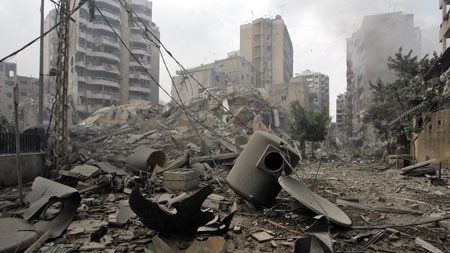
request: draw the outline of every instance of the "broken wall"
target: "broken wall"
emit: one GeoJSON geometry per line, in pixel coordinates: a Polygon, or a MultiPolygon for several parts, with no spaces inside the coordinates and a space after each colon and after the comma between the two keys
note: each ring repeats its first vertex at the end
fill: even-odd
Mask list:
{"type": "Polygon", "coordinates": [[[413,154],[418,163],[434,158],[442,161],[443,166],[450,166],[450,109],[446,109],[435,112],[429,115],[431,121],[424,123],[422,118],[415,119],[414,125],[419,127],[423,124],[423,128],[419,136],[414,143],[413,154]]]}

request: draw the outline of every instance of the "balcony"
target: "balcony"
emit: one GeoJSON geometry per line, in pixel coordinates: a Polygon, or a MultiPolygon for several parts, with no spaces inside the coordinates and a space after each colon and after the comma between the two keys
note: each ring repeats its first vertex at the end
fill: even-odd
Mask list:
{"type": "Polygon", "coordinates": [[[118,81],[114,81],[112,80],[99,77],[93,78],[89,77],[87,78],[86,79],[86,84],[89,85],[99,85],[111,87],[119,89],[119,85],[118,81]]]}
{"type": "Polygon", "coordinates": [[[119,70],[117,66],[109,64],[97,65],[92,65],[88,64],[88,68],[92,71],[104,71],[112,73],[119,75],[119,70]]]}
{"type": "Polygon", "coordinates": [[[448,19],[443,19],[440,29],[440,34],[439,32],[440,39],[441,41],[445,39],[450,37],[450,23],[448,18],[449,14],[448,12],[446,16],[447,18],[448,19]]]}
{"type": "Polygon", "coordinates": [[[118,55],[119,54],[105,52],[97,51],[93,51],[92,54],[92,56],[101,57],[107,59],[113,60],[119,62],[120,60],[120,59],[118,55]]]}
{"type": "Polygon", "coordinates": [[[151,89],[146,87],[138,86],[129,86],[129,91],[139,92],[146,93],[151,93],[151,89]]]}
{"type": "Polygon", "coordinates": [[[99,45],[103,44],[114,48],[120,48],[118,41],[118,40],[111,39],[107,37],[95,37],[89,36],[90,38],[89,39],[94,42],[95,45],[99,45]]]}

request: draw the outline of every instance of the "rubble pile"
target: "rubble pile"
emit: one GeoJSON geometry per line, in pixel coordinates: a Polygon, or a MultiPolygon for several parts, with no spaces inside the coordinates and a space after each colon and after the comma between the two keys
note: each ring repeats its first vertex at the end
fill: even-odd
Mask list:
{"type": "MultiPolygon", "coordinates": [[[[322,159],[315,161],[302,161],[291,141],[265,131],[277,132],[273,110],[277,109],[263,100],[256,90],[244,89],[228,94],[214,92],[215,100],[208,94],[190,103],[183,109],[173,102],[163,106],[141,103],[104,108],[70,129],[70,150],[67,162],[63,168],[52,172],[54,182],[49,183],[38,177],[30,188],[28,184],[24,189],[26,196],[41,196],[39,192],[46,192],[44,199],[26,198],[31,202],[22,208],[17,199],[17,188],[0,189],[0,224],[8,224],[10,232],[20,225],[39,227],[42,222],[55,232],[49,241],[43,237],[52,235],[37,230],[20,250],[34,248],[42,252],[184,252],[189,253],[214,252],[449,252],[450,190],[445,183],[448,176],[447,169],[440,170],[439,179],[445,184],[436,184],[436,177],[411,177],[399,169],[391,169],[380,161],[361,160],[356,163],[346,154],[333,154],[334,161],[322,159]],[[51,223],[49,217],[62,217],[63,221],[51,223]],[[66,195],[76,196],[75,201],[65,200],[66,195]],[[78,204],[76,210],[64,208],[78,204]],[[30,245],[33,241],[43,243],[36,246],[30,245]],[[4,220],[14,216],[18,221],[4,220]]],[[[10,252],[4,247],[0,247],[0,252],[10,252]]]]}

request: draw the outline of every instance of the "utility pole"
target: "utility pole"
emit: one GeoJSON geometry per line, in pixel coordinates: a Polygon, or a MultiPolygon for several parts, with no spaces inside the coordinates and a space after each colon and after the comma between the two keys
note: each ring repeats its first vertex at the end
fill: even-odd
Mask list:
{"type": "Polygon", "coordinates": [[[40,53],[39,74],[39,91],[38,120],[38,124],[41,125],[43,124],[43,59],[44,41],[43,37],[44,23],[44,0],[41,0],[41,8],[40,29],[40,53]]]}
{"type": "Polygon", "coordinates": [[[60,24],[59,29],[59,42],[58,47],[57,68],[58,72],[56,78],[56,87],[55,108],[54,115],[55,119],[54,134],[54,152],[53,150],[55,169],[59,169],[60,165],[64,163],[67,157],[67,150],[68,108],[68,92],[69,46],[69,36],[70,34],[69,29],[70,15],[69,17],[70,9],[70,0],[60,0],[59,11],[60,24]]]}

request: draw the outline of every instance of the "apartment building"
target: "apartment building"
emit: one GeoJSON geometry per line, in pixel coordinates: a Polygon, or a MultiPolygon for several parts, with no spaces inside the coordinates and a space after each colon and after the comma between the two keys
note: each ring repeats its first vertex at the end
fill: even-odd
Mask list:
{"type": "Polygon", "coordinates": [[[14,88],[15,84],[18,84],[19,92],[19,102],[23,101],[28,98],[30,98],[36,101],[38,100],[39,84],[39,79],[32,77],[21,76],[17,74],[17,64],[8,62],[1,62],[0,65],[0,114],[10,119],[12,118],[14,111],[14,88]]]}
{"type": "Polygon", "coordinates": [[[450,10],[448,6],[446,6],[450,4],[450,0],[439,0],[439,7],[442,11],[442,22],[440,28],[439,38],[442,46],[442,53],[446,52],[447,46],[447,39],[450,38],[450,22],[449,20],[450,10]]]}
{"type": "Polygon", "coordinates": [[[268,90],[267,95],[268,93],[268,100],[272,103],[279,106],[284,109],[285,112],[289,112],[290,110],[291,103],[297,101],[305,108],[310,108],[310,98],[311,94],[310,94],[308,85],[302,77],[295,76],[297,77],[292,77],[288,84],[282,84],[271,86],[268,90]]]}
{"type": "MultiPolygon", "coordinates": [[[[146,0],[96,0],[95,3],[102,13],[95,11],[94,16],[89,12],[87,4],[83,5],[72,17],[75,22],[70,22],[69,65],[69,82],[68,93],[71,104],[79,118],[85,118],[98,109],[107,106],[123,104],[138,101],[150,101],[156,104],[159,100],[159,88],[157,84],[159,80],[159,46],[156,39],[160,37],[159,28],[152,21],[152,3],[146,0]],[[145,25],[151,32],[140,29],[145,25]],[[128,53],[130,48],[133,54],[128,53]],[[139,22],[140,27],[134,23],[139,22]],[[116,34],[120,36],[122,42],[116,34]]],[[[54,79],[50,76],[59,70],[56,69],[58,38],[55,32],[46,37],[45,46],[44,73],[50,73],[46,78],[46,91],[54,93],[54,79]]],[[[56,12],[51,12],[46,19],[46,27],[50,27],[57,21],[56,12]]],[[[76,0],[74,4],[78,4],[81,0],[76,0]]]]}
{"type": "Polygon", "coordinates": [[[177,76],[173,78],[173,86],[171,93],[172,97],[178,101],[181,99],[184,102],[188,102],[196,98],[203,96],[206,89],[210,89],[212,88],[226,91],[229,86],[236,85],[240,85],[253,86],[255,75],[255,69],[254,65],[242,57],[235,54],[230,54],[227,58],[219,60],[193,68],[188,69],[185,71],[176,71],[177,76]]]}
{"type": "Polygon", "coordinates": [[[329,104],[329,77],[326,75],[319,72],[314,72],[310,70],[306,70],[296,74],[296,78],[302,80],[307,86],[309,90],[309,96],[308,107],[317,111],[321,111],[323,109],[328,108],[329,104]]]}
{"type": "Polygon", "coordinates": [[[293,75],[293,49],[290,36],[286,26],[281,16],[277,15],[275,19],[265,18],[260,18],[252,21],[252,23],[246,24],[240,26],[240,54],[255,65],[256,69],[256,76],[254,84],[256,88],[266,88],[278,84],[287,84],[293,75]]]}
{"type": "Polygon", "coordinates": [[[352,37],[347,39],[347,94],[351,107],[351,112],[347,113],[352,117],[352,137],[363,141],[368,144],[373,144],[377,142],[375,132],[372,126],[364,123],[364,115],[372,100],[373,96],[369,83],[375,82],[379,79],[384,82],[392,82],[395,78],[395,74],[388,69],[387,63],[388,57],[397,53],[400,47],[406,53],[412,50],[414,54],[420,55],[420,29],[414,26],[414,16],[411,14],[403,14],[400,12],[394,12],[365,17],[358,31],[353,34],[352,37]]]}

